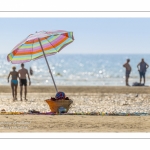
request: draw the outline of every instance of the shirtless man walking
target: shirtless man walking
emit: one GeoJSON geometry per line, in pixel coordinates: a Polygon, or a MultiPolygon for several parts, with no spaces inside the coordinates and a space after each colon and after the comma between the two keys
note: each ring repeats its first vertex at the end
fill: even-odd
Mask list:
{"type": "Polygon", "coordinates": [[[25,100],[28,100],[26,99],[27,91],[27,82],[26,75],[28,75],[29,82],[29,86],[31,84],[30,77],[27,69],[24,68],[24,64],[22,62],[21,67],[21,68],[23,68],[18,71],[20,80],[20,98],[22,102],[22,93],[23,87],[24,85],[24,90],[25,100]]]}
{"type": "Polygon", "coordinates": [[[129,76],[131,72],[131,67],[129,63],[130,61],[130,59],[127,59],[127,62],[122,66],[126,68],[126,74],[125,72],[126,80],[125,78],[126,86],[130,86],[128,83],[129,76]]]}

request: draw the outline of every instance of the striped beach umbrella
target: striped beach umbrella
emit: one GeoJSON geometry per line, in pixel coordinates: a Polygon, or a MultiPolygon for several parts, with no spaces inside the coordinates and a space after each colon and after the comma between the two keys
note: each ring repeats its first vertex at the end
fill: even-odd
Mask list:
{"type": "Polygon", "coordinates": [[[60,51],[63,48],[69,44],[74,41],[73,32],[69,32],[62,30],[59,30],[55,31],[44,31],[36,32],[35,34],[31,34],[25,39],[15,46],[11,52],[7,56],[7,60],[14,64],[18,64],[28,62],[32,60],[35,60],[44,57],[45,59],[50,73],[57,93],[58,91],[55,82],[46,57],[47,56],[53,55],[60,51]]]}

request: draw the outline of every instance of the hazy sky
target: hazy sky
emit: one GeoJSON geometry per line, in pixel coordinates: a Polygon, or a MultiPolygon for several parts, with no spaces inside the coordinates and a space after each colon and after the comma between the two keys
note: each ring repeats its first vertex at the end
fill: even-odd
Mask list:
{"type": "Polygon", "coordinates": [[[9,53],[18,43],[24,39],[30,34],[37,32],[35,31],[39,31],[46,30],[44,31],[57,30],[62,30],[73,31],[75,40],[69,45],[63,49],[60,53],[64,54],[67,53],[82,53],[86,54],[91,53],[95,54],[98,53],[150,53],[150,18],[0,18],[0,42],[1,40],[0,49],[0,53],[9,53]]]}

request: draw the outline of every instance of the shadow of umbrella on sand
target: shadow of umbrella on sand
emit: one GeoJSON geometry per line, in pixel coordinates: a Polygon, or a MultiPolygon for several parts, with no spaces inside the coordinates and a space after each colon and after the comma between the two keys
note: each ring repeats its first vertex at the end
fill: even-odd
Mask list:
{"type": "Polygon", "coordinates": [[[58,91],[48,62],[46,56],[48,56],[53,55],[57,53],[61,50],[66,46],[74,41],[73,32],[69,32],[61,30],[56,30],[58,31],[43,31],[37,32],[34,34],[30,34],[27,38],[22,41],[17,45],[13,48],[12,52],[7,55],[7,60],[14,64],[18,64],[28,62],[32,60],[35,60],[44,57],[49,70],[50,75],[51,75],[56,92],[57,93],[58,91]]]}

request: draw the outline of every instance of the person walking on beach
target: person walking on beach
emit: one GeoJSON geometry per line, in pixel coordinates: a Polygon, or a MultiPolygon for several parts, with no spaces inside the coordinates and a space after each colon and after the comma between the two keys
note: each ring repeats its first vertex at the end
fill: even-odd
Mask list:
{"type": "Polygon", "coordinates": [[[126,86],[130,86],[128,83],[130,72],[131,74],[131,67],[129,63],[130,61],[130,59],[127,59],[127,62],[122,66],[125,67],[126,71],[125,73],[126,79],[125,77],[126,86]]]}
{"type": "Polygon", "coordinates": [[[143,76],[144,82],[143,84],[145,85],[145,75],[146,71],[149,66],[144,60],[142,57],[141,61],[137,66],[140,76],[140,83],[141,85],[142,78],[143,76]],[[139,67],[140,67],[140,68],[139,69],[139,67]]]}
{"type": "Polygon", "coordinates": [[[22,102],[22,95],[23,87],[24,85],[24,90],[25,100],[28,100],[26,99],[27,93],[27,82],[26,75],[28,75],[29,83],[30,86],[31,84],[30,77],[27,69],[24,68],[24,64],[22,62],[21,67],[21,68],[23,68],[18,71],[20,80],[20,98],[22,102]]]}
{"type": "Polygon", "coordinates": [[[13,71],[10,72],[8,76],[8,84],[9,82],[9,77],[12,76],[11,83],[11,87],[12,91],[13,101],[17,100],[17,92],[18,82],[17,78],[19,78],[18,73],[16,70],[16,67],[14,66],[12,67],[13,71]]]}

